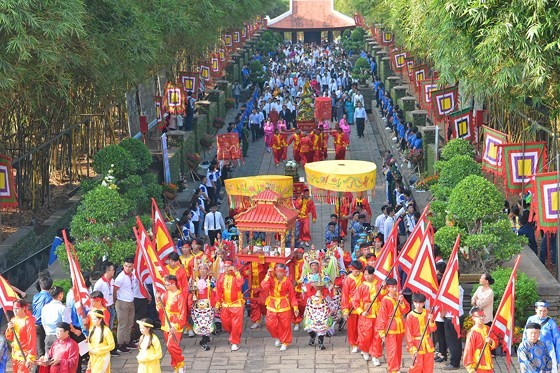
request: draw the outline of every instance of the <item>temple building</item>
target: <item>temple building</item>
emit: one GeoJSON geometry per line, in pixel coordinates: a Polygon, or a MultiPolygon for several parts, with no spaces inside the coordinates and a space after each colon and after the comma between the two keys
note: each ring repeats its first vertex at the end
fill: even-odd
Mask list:
{"type": "Polygon", "coordinates": [[[322,37],[322,32],[325,32],[324,36],[331,42],[334,36],[333,32],[337,31],[341,33],[347,29],[352,29],[356,27],[356,23],[354,19],[339,12],[334,10],[334,0],[290,0],[290,7],[289,11],[275,18],[268,21],[268,29],[278,32],[283,32],[286,39],[290,37],[286,34],[290,32],[292,41],[302,40],[306,43],[314,42],[319,43],[322,37]]]}

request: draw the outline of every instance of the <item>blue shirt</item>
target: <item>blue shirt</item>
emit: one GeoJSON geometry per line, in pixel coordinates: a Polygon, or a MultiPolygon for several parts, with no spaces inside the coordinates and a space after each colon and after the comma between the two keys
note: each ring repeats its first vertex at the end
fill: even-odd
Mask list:
{"type": "Polygon", "coordinates": [[[531,373],[552,372],[552,362],[547,348],[543,342],[539,340],[534,344],[525,339],[519,346],[518,351],[518,359],[521,367],[525,369],[524,372],[531,373]]]}
{"type": "Polygon", "coordinates": [[[41,314],[42,309],[44,305],[49,304],[52,299],[52,297],[48,291],[42,290],[42,291],[34,295],[32,303],[32,314],[36,321],[35,324],[38,325],[42,325],[41,314]]]}

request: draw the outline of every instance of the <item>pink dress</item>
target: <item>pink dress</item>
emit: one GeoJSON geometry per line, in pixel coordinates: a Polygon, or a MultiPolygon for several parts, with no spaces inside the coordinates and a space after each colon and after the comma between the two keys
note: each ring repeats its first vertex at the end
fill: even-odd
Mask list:
{"type": "Polygon", "coordinates": [[[351,128],[348,123],[345,119],[341,119],[339,122],[339,125],[340,127],[343,131],[346,136],[346,140],[348,141],[348,144],[350,144],[350,138],[351,128]]]}
{"type": "Polygon", "coordinates": [[[265,141],[265,143],[266,147],[270,148],[271,146],[272,139],[274,132],[274,125],[271,123],[273,122],[266,122],[263,128],[264,129],[265,137],[264,135],[265,141]]]}
{"type": "Polygon", "coordinates": [[[280,132],[285,131],[287,131],[287,126],[285,120],[281,119],[277,122],[277,127],[280,132]]]}

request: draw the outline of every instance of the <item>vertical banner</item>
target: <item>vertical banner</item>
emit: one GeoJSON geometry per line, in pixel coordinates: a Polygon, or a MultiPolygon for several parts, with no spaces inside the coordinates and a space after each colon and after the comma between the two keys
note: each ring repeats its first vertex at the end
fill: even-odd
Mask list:
{"type": "Polygon", "coordinates": [[[12,159],[4,155],[0,155],[0,210],[7,209],[18,209],[18,204],[17,195],[14,180],[13,171],[11,163],[12,159]]]}
{"type": "Polygon", "coordinates": [[[205,81],[209,81],[211,76],[210,71],[210,67],[205,65],[201,65],[200,68],[200,74],[201,78],[205,81]]]}
{"type": "Polygon", "coordinates": [[[171,183],[171,178],[169,162],[169,158],[167,141],[167,137],[165,133],[161,136],[162,146],[163,170],[164,172],[164,181],[167,185],[171,183]]]}
{"type": "Polygon", "coordinates": [[[198,73],[191,73],[183,72],[181,73],[180,74],[180,81],[182,85],[185,92],[196,92],[198,89],[198,73]]]}
{"type": "Polygon", "coordinates": [[[472,108],[471,107],[458,111],[453,112],[448,115],[448,120],[446,121],[447,127],[447,140],[455,139],[457,138],[466,140],[470,142],[476,142],[476,138],[474,134],[473,118],[472,113],[472,108]]]}
{"type": "Polygon", "coordinates": [[[431,111],[432,93],[434,91],[438,89],[437,81],[431,79],[429,80],[424,80],[419,84],[422,88],[420,96],[421,100],[421,104],[424,108],[424,110],[431,111]]]}
{"type": "Polygon", "coordinates": [[[219,50],[219,58],[220,62],[224,63],[226,59],[226,54],[224,49],[222,48],[220,49],[219,50]]]}
{"type": "Polygon", "coordinates": [[[504,178],[504,184],[506,191],[512,194],[516,194],[522,192],[523,188],[527,189],[527,185],[532,182],[535,174],[547,171],[547,153],[546,142],[531,142],[527,143],[508,143],[500,145],[503,156],[503,161],[502,174],[504,178]]]}
{"type": "Polygon", "coordinates": [[[241,159],[242,155],[240,144],[239,137],[237,133],[229,133],[217,135],[217,160],[236,160],[241,159]]]}
{"type": "Polygon", "coordinates": [[[233,43],[236,47],[240,44],[241,40],[240,37],[240,32],[238,31],[234,31],[233,34],[233,43]]]}
{"type": "Polygon", "coordinates": [[[496,174],[501,174],[502,156],[502,150],[500,145],[507,143],[509,140],[509,136],[504,133],[486,126],[482,126],[483,134],[483,145],[482,168],[484,170],[496,174]]]}
{"type": "Polygon", "coordinates": [[[233,39],[231,34],[229,33],[224,35],[224,40],[225,46],[229,49],[231,49],[233,46],[233,39]]]}
{"type": "Polygon", "coordinates": [[[557,172],[550,172],[535,175],[532,185],[532,202],[530,206],[531,212],[529,215],[536,224],[538,230],[542,230],[545,232],[555,233],[558,229],[559,208],[560,196],[560,186],[558,183],[558,176],[557,172]]]}
{"type": "Polygon", "coordinates": [[[212,54],[211,60],[212,72],[217,73],[215,72],[219,72],[220,68],[219,62],[219,58],[216,54],[212,54]]]}
{"type": "Polygon", "coordinates": [[[433,111],[436,115],[436,119],[441,120],[446,116],[455,111],[458,104],[458,86],[454,86],[436,90],[431,92],[431,96],[433,111]]]}
{"type": "Polygon", "coordinates": [[[164,103],[164,110],[174,113],[179,113],[184,111],[182,95],[182,86],[178,85],[168,82],[165,90],[164,103]]]}

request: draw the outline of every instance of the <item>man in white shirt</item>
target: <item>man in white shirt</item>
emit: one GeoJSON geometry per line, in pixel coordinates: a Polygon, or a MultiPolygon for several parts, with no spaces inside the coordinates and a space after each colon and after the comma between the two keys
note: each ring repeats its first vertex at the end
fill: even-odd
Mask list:
{"type": "Polygon", "coordinates": [[[386,212],[387,216],[385,221],[384,224],[383,233],[384,237],[384,241],[387,242],[389,236],[393,228],[394,222],[394,217],[395,213],[393,207],[388,207],[386,208],[386,212]]]}
{"type": "Polygon", "coordinates": [[[217,211],[217,205],[213,204],[210,209],[211,211],[205,216],[204,225],[204,229],[206,234],[209,238],[210,245],[213,245],[216,238],[219,233],[226,229],[224,220],[221,212],[217,211]]]}
{"type": "Polygon", "coordinates": [[[113,292],[114,282],[115,266],[110,262],[105,262],[103,265],[103,274],[101,278],[95,283],[94,287],[94,291],[101,291],[104,297],[106,303],[106,307],[110,314],[110,323],[109,328],[113,329],[114,319],[116,315],[113,292]]]}
{"type": "Polygon", "coordinates": [[[362,102],[358,102],[357,106],[355,109],[354,117],[356,122],[357,127],[357,131],[359,138],[364,137],[365,122],[367,116],[365,108],[362,106],[362,102]]]}
{"type": "Polygon", "coordinates": [[[64,296],[64,292],[62,288],[58,286],[54,286],[50,291],[51,295],[53,299],[42,308],[41,315],[42,324],[45,331],[45,351],[48,351],[52,345],[57,340],[56,331],[56,323],[63,322],[71,323],[71,318],[70,309],[65,306],[62,302],[64,296]]]}
{"type": "Polygon", "coordinates": [[[376,217],[376,219],[374,225],[378,233],[383,233],[384,229],[384,224],[387,217],[386,213],[387,205],[383,205],[381,209],[383,213],[376,217]]]}
{"type": "Polygon", "coordinates": [[[363,106],[364,102],[364,98],[359,89],[358,89],[356,93],[353,98],[353,102],[354,106],[357,106],[358,102],[361,102],[363,106]]]}
{"type": "Polygon", "coordinates": [[[130,352],[129,348],[137,347],[131,341],[131,332],[135,322],[134,318],[135,314],[134,301],[134,289],[137,285],[137,279],[133,274],[134,258],[129,257],[124,260],[123,267],[123,271],[116,277],[114,284],[114,290],[113,295],[115,300],[118,322],[117,336],[118,350],[122,352],[130,352]]]}

